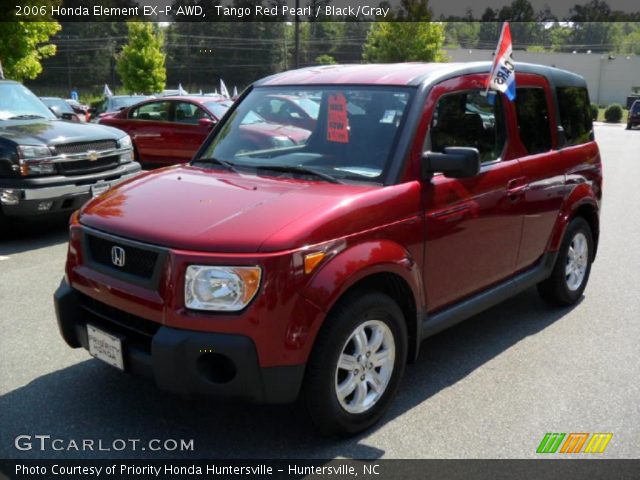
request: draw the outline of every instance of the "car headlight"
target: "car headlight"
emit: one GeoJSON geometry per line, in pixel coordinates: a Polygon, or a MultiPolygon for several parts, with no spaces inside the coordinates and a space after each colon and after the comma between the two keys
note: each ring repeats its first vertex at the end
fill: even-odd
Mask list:
{"type": "Polygon", "coordinates": [[[18,155],[20,159],[20,171],[22,175],[52,174],[56,172],[56,168],[54,164],[50,163],[38,163],[38,160],[42,160],[51,156],[51,151],[47,146],[41,145],[31,146],[33,145],[21,145],[17,147],[18,155]]]}
{"type": "Polygon", "coordinates": [[[25,160],[40,159],[50,157],[51,153],[48,147],[43,145],[39,146],[19,145],[18,147],[19,157],[25,160]]]}
{"type": "Polygon", "coordinates": [[[187,267],[185,278],[185,304],[187,308],[198,310],[221,311],[239,311],[246,307],[254,297],[260,285],[261,273],[261,268],[257,266],[227,267],[191,265],[187,267]]]}
{"type": "Polygon", "coordinates": [[[129,135],[125,135],[125,136],[119,139],[117,143],[119,149],[120,148],[121,149],[132,148],[132,141],[130,136],[129,135]]]}

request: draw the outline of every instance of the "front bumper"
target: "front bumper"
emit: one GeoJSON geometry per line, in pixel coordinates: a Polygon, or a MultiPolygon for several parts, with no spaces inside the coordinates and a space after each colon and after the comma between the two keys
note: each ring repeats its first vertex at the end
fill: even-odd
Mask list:
{"type": "Polygon", "coordinates": [[[69,177],[39,177],[20,179],[0,179],[0,208],[6,216],[20,217],[41,214],[76,210],[92,197],[94,191],[100,191],[110,188],[123,181],[133,177],[141,171],[140,165],[136,162],[131,162],[114,169],[94,174],[69,177]],[[42,203],[52,202],[48,208],[42,209],[42,203]]]}
{"type": "Polygon", "coordinates": [[[123,339],[123,351],[125,370],[134,374],[149,378],[162,390],[176,393],[184,397],[199,396],[221,399],[237,399],[253,403],[291,403],[298,396],[304,372],[304,365],[269,367],[260,367],[254,342],[244,335],[202,332],[172,328],[131,315],[91,299],[72,288],[63,280],[54,295],[54,300],[58,324],[62,336],[69,346],[88,348],[86,327],[88,323],[123,339]]]}

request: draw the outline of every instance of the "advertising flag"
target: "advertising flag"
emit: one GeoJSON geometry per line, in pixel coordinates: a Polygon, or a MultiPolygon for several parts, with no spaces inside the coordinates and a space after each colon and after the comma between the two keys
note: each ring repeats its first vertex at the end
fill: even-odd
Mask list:
{"type": "Polygon", "coordinates": [[[220,80],[220,94],[228,98],[230,97],[229,93],[225,84],[223,80],[221,78],[220,80]]]}
{"type": "Polygon", "coordinates": [[[105,84],[104,87],[103,93],[105,97],[109,97],[113,96],[113,94],[109,87],[108,88],[108,84],[105,84]]]}
{"type": "Polygon", "coordinates": [[[511,34],[508,22],[504,22],[503,27],[495,54],[493,64],[488,78],[487,89],[492,89],[504,93],[509,100],[514,101],[516,94],[515,73],[515,69],[512,57],[512,45],[511,34]]]}

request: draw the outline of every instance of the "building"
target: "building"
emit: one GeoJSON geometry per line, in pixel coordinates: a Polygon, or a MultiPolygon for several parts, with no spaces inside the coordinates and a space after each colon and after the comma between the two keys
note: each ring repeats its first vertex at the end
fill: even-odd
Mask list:
{"type": "MultiPolygon", "coordinates": [[[[513,51],[513,57],[516,62],[534,63],[556,67],[574,72],[584,77],[587,81],[591,101],[601,106],[606,106],[615,102],[626,106],[626,98],[633,93],[640,93],[640,56],[630,55],[619,55],[580,53],[564,53],[513,51]]],[[[447,54],[452,62],[482,61],[492,60],[494,50],[455,49],[446,49],[447,54]]]]}

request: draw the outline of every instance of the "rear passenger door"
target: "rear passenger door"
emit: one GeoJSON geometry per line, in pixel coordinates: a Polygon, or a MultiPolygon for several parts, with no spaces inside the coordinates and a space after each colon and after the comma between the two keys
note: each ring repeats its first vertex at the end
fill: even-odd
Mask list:
{"type": "Polygon", "coordinates": [[[564,197],[565,169],[561,154],[557,149],[557,132],[552,126],[557,124],[551,89],[546,79],[542,76],[530,74],[517,75],[516,99],[514,103],[519,134],[513,139],[514,148],[518,153],[523,175],[526,179],[527,186],[524,192],[524,214],[522,240],[517,262],[517,268],[522,269],[533,265],[544,253],[564,197]]]}
{"type": "Polygon", "coordinates": [[[501,95],[490,97],[484,95],[486,75],[470,75],[446,81],[434,87],[428,98],[425,114],[428,118],[428,129],[423,150],[437,152],[452,146],[474,147],[479,150],[482,162],[481,171],[476,177],[456,179],[437,174],[430,180],[423,181],[426,223],[425,262],[424,280],[429,312],[437,310],[504,279],[515,272],[522,227],[521,187],[525,185],[518,160],[508,155],[508,140],[511,135],[509,110],[506,99],[501,95]]]}

